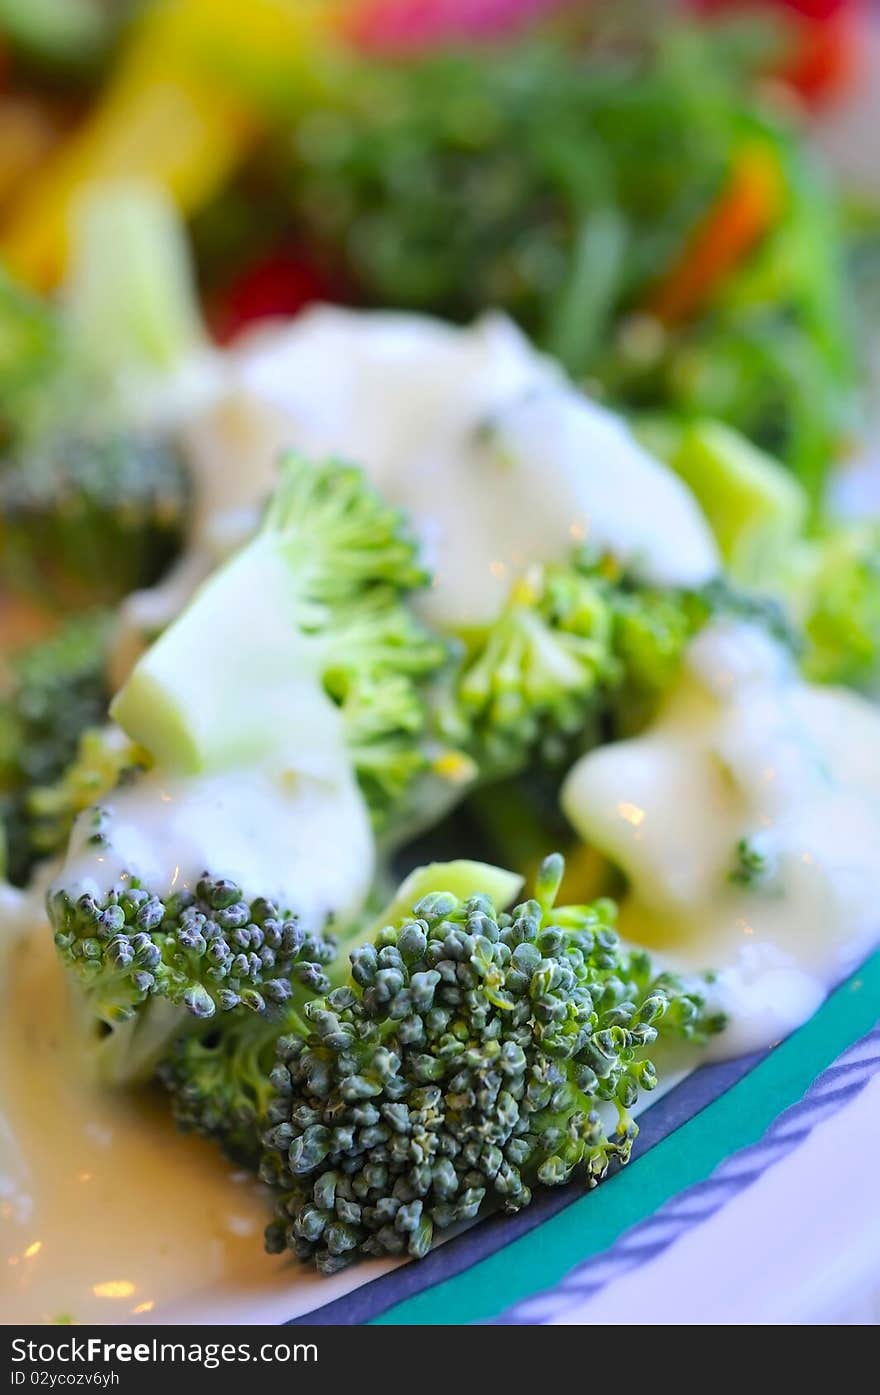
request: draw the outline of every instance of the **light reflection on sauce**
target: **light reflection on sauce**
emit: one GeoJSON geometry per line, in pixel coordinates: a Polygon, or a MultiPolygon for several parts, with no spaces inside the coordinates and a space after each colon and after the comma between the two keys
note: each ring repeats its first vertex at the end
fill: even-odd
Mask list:
{"type": "Polygon", "coordinates": [[[48,928],[38,925],[7,958],[0,1011],[0,1191],[3,1219],[0,1306],[5,1321],[121,1321],[133,1316],[174,1319],[178,1303],[229,1279],[262,1281],[277,1276],[280,1262],[266,1257],[261,1241],[267,1206],[256,1185],[242,1173],[235,1173],[208,1142],[178,1134],[160,1097],[96,1093],[81,1083],[64,1032],[64,988],[48,928]]]}
{"type": "Polygon", "coordinates": [[[92,1285],[92,1293],[99,1298],[119,1299],[131,1297],[135,1291],[135,1284],[127,1280],[112,1280],[92,1285]]]}
{"type": "Polygon", "coordinates": [[[624,939],[651,947],[669,967],[698,972],[713,968],[712,997],[730,1018],[730,1027],[707,1048],[711,1056],[734,1055],[769,1044],[808,1019],[828,992],[877,945],[880,890],[880,716],[875,706],[852,692],[809,685],[800,678],[788,655],[758,627],[716,620],[692,643],[683,672],[650,726],[636,738],[602,746],[583,756],[566,779],[562,804],[582,838],[623,870],[629,885],[620,907],[619,927],[624,939]],[[763,858],[764,871],[752,880],[740,876],[735,862],[743,839],[763,858]]]}

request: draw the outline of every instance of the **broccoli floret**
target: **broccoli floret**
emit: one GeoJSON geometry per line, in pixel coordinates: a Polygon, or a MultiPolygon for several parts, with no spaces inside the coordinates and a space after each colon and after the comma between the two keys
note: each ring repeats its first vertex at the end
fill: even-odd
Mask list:
{"type": "Polygon", "coordinates": [[[291,1029],[279,1038],[261,1177],[278,1192],[276,1219],[266,1231],[269,1251],[290,1250],[330,1274],[361,1255],[425,1255],[437,1230],[474,1217],[491,1202],[513,1212],[529,1204],[535,1185],[556,1186],[577,1175],[592,1188],[616,1165],[628,1162],[637,1128],[630,1111],[640,1092],[656,1086],[656,1071],[645,1053],[661,1032],[697,1041],[724,1025],[676,977],[655,971],[647,954],[623,950],[614,931],[613,903],[553,908],[564,865],[555,855],[542,865],[535,897],[506,914],[487,895],[433,891],[352,952],[349,980],[303,1007],[309,1030],[291,1029]]]}
{"type": "Polygon", "coordinates": [[[0,442],[7,443],[40,418],[41,399],[56,381],[64,356],[60,326],[57,317],[47,302],[12,281],[0,266],[0,442]]]}
{"type": "Polygon", "coordinates": [[[351,741],[351,755],[378,821],[428,760],[422,744],[427,719],[420,685],[446,661],[446,648],[418,624],[406,603],[409,591],[427,581],[400,514],[382,501],[358,469],[333,461],[316,465],[290,454],[283,460],[280,483],[258,535],[200,589],[189,606],[142,657],[112,706],[113,715],[130,736],[169,768],[191,773],[218,768],[233,760],[255,761],[291,744],[296,685],[315,679],[340,710],[351,741]],[[229,683],[229,669],[254,677],[248,688],[248,720],[242,721],[241,682],[229,683]],[[262,608],[259,625],[249,618],[254,604],[262,608]],[[227,633],[233,636],[231,645],[220,641],[227,633]]]}
{"type": "MultiPolygon", "coordinates": [[[[203,1031],[190,1032],[173,1044],[158,1068],[157,1075],[169,1092],[173,1116],[182,1130],[214,1138],[229,1157],[257,1169],[262,1149],[261,1136],[268,1125],[267,1112],[274,1095],[271,1077],[279,1038],[290,1031],[308,1034],[310,1029],[303,1015],[303,994],[268,1014],[231,1014],[211,1021],[203,1031]]],[[[371,941],[388,920],[399,919],[413,903],[441,883],[458,887],[463,893],[477,889],[507,903],[522,885],[519,877],[483,863],[461,861],[419,868],[409,876],[379,922],[369,922],[350,935],[328,970],[328,989],[347,980],[349,964],[348,955],[353,944],[371,941]]]]}
{"type": "Polygon", "coordinates": [[[369,674],[352,676],[341,700],[345,739],[362,791],[377,825],[385,824],[390,811],[404,804],[407,793],[415,780],[425,769],[426,757],[421,738],[425,728],[425,707],[409,676],[393,673],[385,677],[369,674]]]}
{"type": "Polygon", "coordinates": [[[62,608],[115,600],[158,579],[178,551],[189,509],[187,476],[175,454],[157,440],[210,369],[211,352],[200,319],[183,228],[160,190],[112,181],[79,200],[71,232],[70,275],[57,305],[41,301],[2,277],[0,290],[0,437],[9,457],[0,465],[0,576],[9,587],[46,593],[62,608]]]}
{"type": "Polygon", "coordinates": [[[0,468],[0,514],[2,518],[2,575],[13,590],[45,595],[64,608],[111,602],[160,578],[178,551],[187,520],[189,500],[188,480],[181,460],[170,447],[122,432],[91,438],[60,433],[28,446],[0,468]]]}
{"type": "MultiPolygon", "coordinates": [[[[373,492],[359,471],[333,462],[317,467],[291,456],[260,533],[209,580],[138,664],[110,708],[125,738],[110,750],[86,740],[80,762],[54,790],[40,793],[35,808],[49,837],[79,808],[81,796],[117,775],[151,766],[139,789],[161,802],[167,779],[184,802],[191,791],[197,803],[209,787],[212,808],[230,780],[255,781],[266,819],[295,812],[301,799],[305,817],[315,817],[315,799],[334,802],[352,839],[347,853],[340,849],[335,881],[346,858],[352,881],[331,905],[342,921],[358,910],[371,874],[373,848],[365,804],[352,776],[359,771],[378,811],[393,804],[427,758],[420,753],[425,716],[417,682],[445,659],[445,649],[418,626],[406,607],[406,592],[424,579],[398,515],[373,492]]],[[[264,903],[245,904],[239,886],[204,878],[192,896],[165,885],[146,884],[130,861],[143,855],[118,829],[141,828],[140,792],[122,791],[116,798],[88,805],[77,821],[70,855],[49,898],[49,915],[62,956],[84,990],[78,995],[85,1023],[111,1028],[96,1063],[103,1077],[127,1081],[151,1067],[185,1025],[242,1007],[275,1013],[290,995],[290,976],[306,981],[301,929],[264,903]],[[115,855],[119,872],[106,873],[115,855]]],[[[311,884],[303,890],[304,922],[320,925],[331,907],[311,898],[311,884]]],[[[240,838],[246,864],[260,819],[251,815],[240,838]]],[[[174,882],[191,889],[201,868],[187,865],[175,871],[174,882]]],[[[272,884],[288,885],[292,878],[280,867],[272,884]]],[[[228,815],[235,827],[236,803],[231,794],[228,815]]]]}
{"type": "Polygon", "coordinates": [[[438,711],[441,734],[474,757],[483,776],[514,773],[536,755],[545,761],[559,762],[573,738],[584,744],[597,737],[608,721],[632,724],[636,708],[648,710],[673,677],[687,643],[709,614],[714,604],[708,592],[664,591],[635,584],[610,560],[577,555],[568,564],[532,567],[514,587],[502,615],[463,661],[455,683],[438,711]]]}
{"type": "Polygon", "coordinates": [[[36,849],[32,840],[30,799],[34,789],[57,780],[75,756],[81,732],[105,719],[108,699],[104,667],[112,617],[101,611],[70,619],[55,634],[21,652],[10,664],[8,691],[0,703],[0,787],[6,831],[8,877],[19,885],[26,880],[36,849]]]}
{"type": "Polygon", "coordinates": [[[600,576],[579,571],[576,567],[534,567],[514,586],[505,609],[477,650],[465,659],[450,703],[441,715],[443,734],[474,754],[482,770],[501,771],[520,766],[531,750],[580,731],[603,688],[617,681],[618,669],[613,652],[613,620],[607,588],[600,576]]]}
{"type": "Polygon", "coordinates": [[[46,856],[62,851],[78,814],[97,804],[116,787],[127,782],[149,768],[151,763],[148,753],[137,747],[114,726],[88,728],[81,734],[74,759],[54,784],[38,785],[29,790],[25,802],[29,840],[33,853],[38,856],[46,856]]]}
{"type": "MultiPolygon", "coordinates": [[[[234,881],[205,875],[194,889],[161,898],[131,877],[103,897],[87,893],[74,897],[63,888],[51,892],[47,904],[57,949],[80,989],[77,1001],[87,1029],[98,1034],[92,1063],[105,1080],[130,1082],[148,1077],[171,1042],[198,1023],[239,1009],[266,1015],[289,1001],[298,987],[317,993],[330,986],[321,968],[333,958],[333,941],[320,934],[306,933],[292,914],[265,898],[247,901],[234,881]]],[[[102,838],[100,811],[96,811],[94,838],[102,838]]]]}
{"type": "Polygon", "coordinates": [[[839,683],[865,688],[875,683],[880,672],[880,525],[875,522],[836,528],[819,539],[805,545],[795,563],[792,576],[785,585],[794,615],[801,621],[805,636],[804,671],[812,681],[839,683]]]}

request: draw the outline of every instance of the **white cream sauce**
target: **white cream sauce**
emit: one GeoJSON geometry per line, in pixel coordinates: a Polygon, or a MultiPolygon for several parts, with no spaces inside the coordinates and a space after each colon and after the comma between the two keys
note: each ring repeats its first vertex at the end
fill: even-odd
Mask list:
{"type": "Polygon", "coordinates": [[[719,622],[702,632],[691,648],[684,676],[652,726],[642,737],[597,749],[580,760],[563,786],[563,805],[577,832],[625,872],[630,888],[621,906],[621,931],[628,940],[653,947],[664,962],[688,971],[718,970],[714,993],[732,1022],[713,1049],[716,1055],[732,1055],[775,1041],[810,1016],[832,986],[856,966],[880,939],[880,714],[870,703],[844,690],[816,688],[800,680],[784,653],[762,632],[742,624],[719,622]],[[765,859],[766,875],[747,887],[730,880],[743,837],[765,859]]]}
{"type": "Polygon", "coordinates": [[[621,420],[585,397],[501,315],[487,315],[465,330],[419,315],[319,308],[250,336],[228,359],[229,386],[225,399],[192,416],[179,433],[193,474],[196,503],[190,559],[150,601],[136,596],[125,608],[129,629],[148,618],[164,623],[185,598],[180,591],[198,580],[250,531],[273,482],[279,450],[286,445],[315,456],[338,455],[363,466],[381,493],[408,513],[434,582],[419,602],[425,618],[443,630],[462,632],[483,626],[496,618],[514,580],[530,563],[560,560],[581,542],[609,551],[649,582],[696,586],[716,574],[719,558],[708,527],[685,485],[637,444],[621,420]]]}
{"type": "Polygon", "coordinates": [[[351,919],[363,905],[374,874],[374,847],[368,812],[353,776],[342,767],[333,776],[309,774],[298,768],[232,769],[213,776],[174,778],[157,769],[103,799],[105,844],[92,844],[93,811],[81,814],[73,830],[67,855],[55,883],[73,895],[105,893],[124,878],[135,877],[160,894],[192,888],[204,872],[234,880],[249,900],[260,895],[279,901],[311,928],[319,928],[331,914],[339,925],[351,919]]]}
{"type": "Polygon", "coordinates": [[[711,535],[693,499],[678,479],[641,449],[618,418],[588,400],[504,317],[491,313],[464,330],[427,317],[389,313],[361,313],[324,307],[308,312],[286,328],[264,334],[240,352],[244,388],[290,418],[297,446],[311,454],[340,454],[363,465],[378,489],[410,516],[434,581],[421,606],[426,618],[443,630],[461,631],[489,624],[501,609],[512,581],[530,562],[559,560],[581,541],[612,552],[648,580],[664,584],[699,584],[717,571],[717,556],[711,535]]]}

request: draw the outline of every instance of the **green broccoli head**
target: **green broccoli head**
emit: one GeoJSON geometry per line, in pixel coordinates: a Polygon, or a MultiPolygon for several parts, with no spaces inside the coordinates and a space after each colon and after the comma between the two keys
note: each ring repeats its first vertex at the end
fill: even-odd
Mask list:
{"type": "Polygon", "coordinates": [[[36,849],[33,843],[30,801],[34,789],[59,779],[75,756],[81,732],[105,719],[108,698],[104,668],[112,617],[102,610],[75,617],[62,625],[56,633],[19,653],[9,664],[8,691],[0,701],[0,775],[7,843],[7,875],[18,884],[26,880],[36,849]]]}
{"type": "Polygon", "coordinates": [[[427,758],[423,738],[426,724],[425,705],[408,675],[392,673],[388,676],[354,674],[338,689],[346,743],[359,783],[376,825],[382,827],[387,825],[394,811],[406,805],[407,795],[417,777],[425,771],[427,758]]]}
{"type": "Polygon", "coordinates": [[[437,1230],[474,1217],[491,1201],[512,1212],[528,1205],[535,1185],[558,1185],[577,1175],[591,1188],[616,1164],[628,1161],[637,1129],[629,1111],[642,1090],[654,1088],[657,1073],[645,1053],[661,1031],[697,1041],[723,1024],[675,976],[656,973],[647,954],[624,951],[614,930],[615,907],[609,902],[553,909],[564,865],[555,855],[541,869],[535,897],[504,913],[489,896],[431,892],[351,954],[348,982],[303,1007],[310,1028],[286,1031],[278,1042],[261,1177],[278,1191],[277,1217],[266,1233],[270,1251],[289,1249],[329,1274],[361,1255],[425,1254],[437,1230]]]}
{"type": "Polygon", "coordinates": [[[802,620],[805,636],[804,670],[812,681],[842,683],[865,688],[875,683],[880,672],[880,525],[873,522],[834,529],[820,539],[805,546],[790,585],[792,610],[802,620]]]}
{"type": "Polygon", "coordinates": [[[613,621],[607,588],[601,578],[573,567],[534,567],[514,586],[505,609],[478,647],[466,656],[451,697],[441,713],[441,727],[445,736],[473,754],[482,770],[502,771],[520,766],[531,752],[579,733],[603,691],[617,679],[612,639],[613,621]]]}
{"type": "Polygon", "coordinates": [[[614,621],[613,645],[617,666],[617,681],[608,695],[608,715],[613,736],[626,735],[644,726],[675,679],[687,645],[697,632],[721,606],[712,586],[697,592],[665,591],[625,586],[615,590],[613,606],[614,621]]]}
{"type": "Polygon", "coordinates": [[[77,816],[98,803],[116,787],[127,783],[149,768],[151,763],[147,753],[134,745],[115,726],[88,727],[80,737],[74,758],[54,783],[36,785],[29,790],[24,801],[28,838],[33,855],[44,857],[63,851],[77,816]]]}
{"type": "Polygon", "coordinates": [[[324,616],[318,607],[327,607],[329,614],[361,597],[365,587],[390,586],[396,592],[406,592],[426,585],[429,578],[418,560],[417,549],[402,513],[385,502],[358,467],[336,460],[311,462],[291,452],[284,455],[282,478],[265,515],[260,538],[287,557],[296,585],[298,600],[306,615],[312,606],[318,624],[324,616]]]}
{"type": "MultiPolygon", "coordinates": [[[[94,1039],[96,1073],[121,1084],[147,1077],[176,1037],[217,1015],[238,1011],[266,1015],[293,1001],[298,989],[317,994],[330,986],[322,968],[334,957],[332,940],[304,930],[293,915],[266,898],[247,901],[234,881],[205,875],[193,890],[161,897],[132,877],[101,898],[88,892],[75,896],[65,889],[50,890],[46,906],[60,957],[76,983],[82,1020],[94,1039]]],[[[101,840],[100,814],[97,810],[93,838],[101,840]]]]}
{"type": "Polygon", "coordinates": [[[189,491],[187,476],[181,461],[169,447],[122,432],[92,438],[64,433],[41,437],[0,466],[0,500],[3,578],[12,589],[45,596],[63,608],[111,602],[158,579],[171,563],[181,544],[188,517],[189,491]]]}
{"type": "Polygon", "coordinates": [[[714,603],[701,593],[661,590],[644,586],[621,574],[613,560],[578,554],[567,564],[532,567],[514,587],[499,619],[465,657],[451,689],[438,709],[441,734],[473,757],[483,775],[508,774],[520,769],[535,756],[557,763],[573,740],[584,743],[615,722],[631,723],[637,708],[649,711],[674,676],[687,643],[708,617],[714,603]]]}
{"type": "Polygon", "coordinates": [[[800,640],[779,600],[737,589],[721,577],[694,591],[646,586],[624,572],[614,560],[580,552],[567,563],[532,567],[513,587],[501,616],[465,655],[437,707],[436,719],[440,735],[474,760],[482,778],[515,775],[537,759],[546,766],[560,765],[574,743],[582,748],[601,740],[626,735],[646,724],[674,679],[690,640],[711,618],[726,614],[756,623],[797,653],[800,640]]]}
{"type": "MultiPolygon", "coordinates": [[[[257,1170],[269,1106],[275,1094],[271,1079],[279,1038],[289,1032],[308,1034],[310,1029],[302,1011],[309,994],[300,990],[281,1005],[264,1014],[234,1012],[219,1015],[175,1041],[159,1064],[157,1074],[169,1093],[172,1112],[181,1129],[214,1138],[228,1156],[257,1170]]],[[[456,887],[487,890],[500,899],[510,899],[521,884],[519,877],[486,864],[463,861],[418,868],[405,882],[380,923],[399,917],[424,892],[441,881],[456,887]]],[[[366,923],[353,937],[327,968],[328,981],[313,994],[323,994],[348,977],[348,945],[370,940],[376,932],[375,923],[366,923]]],[[[315,974],[323,975],[323,963],[315,966],[315,974]]]]}

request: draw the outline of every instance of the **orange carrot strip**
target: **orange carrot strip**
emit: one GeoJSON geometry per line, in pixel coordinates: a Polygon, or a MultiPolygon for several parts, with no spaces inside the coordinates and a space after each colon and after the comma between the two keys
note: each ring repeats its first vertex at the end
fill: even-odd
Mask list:
{"type": "Polygon", "coordinates": [[[778,163],[772,152],[764,145],[750,144],[738,154],[726,184],[711,207],[695,227],[680,256],[655,286],[644,307],[663,323],[672,326],[690,318],[704,307],[717,289],[770,229],[778,218],[782,202],[781,178],[778,163]]]}

